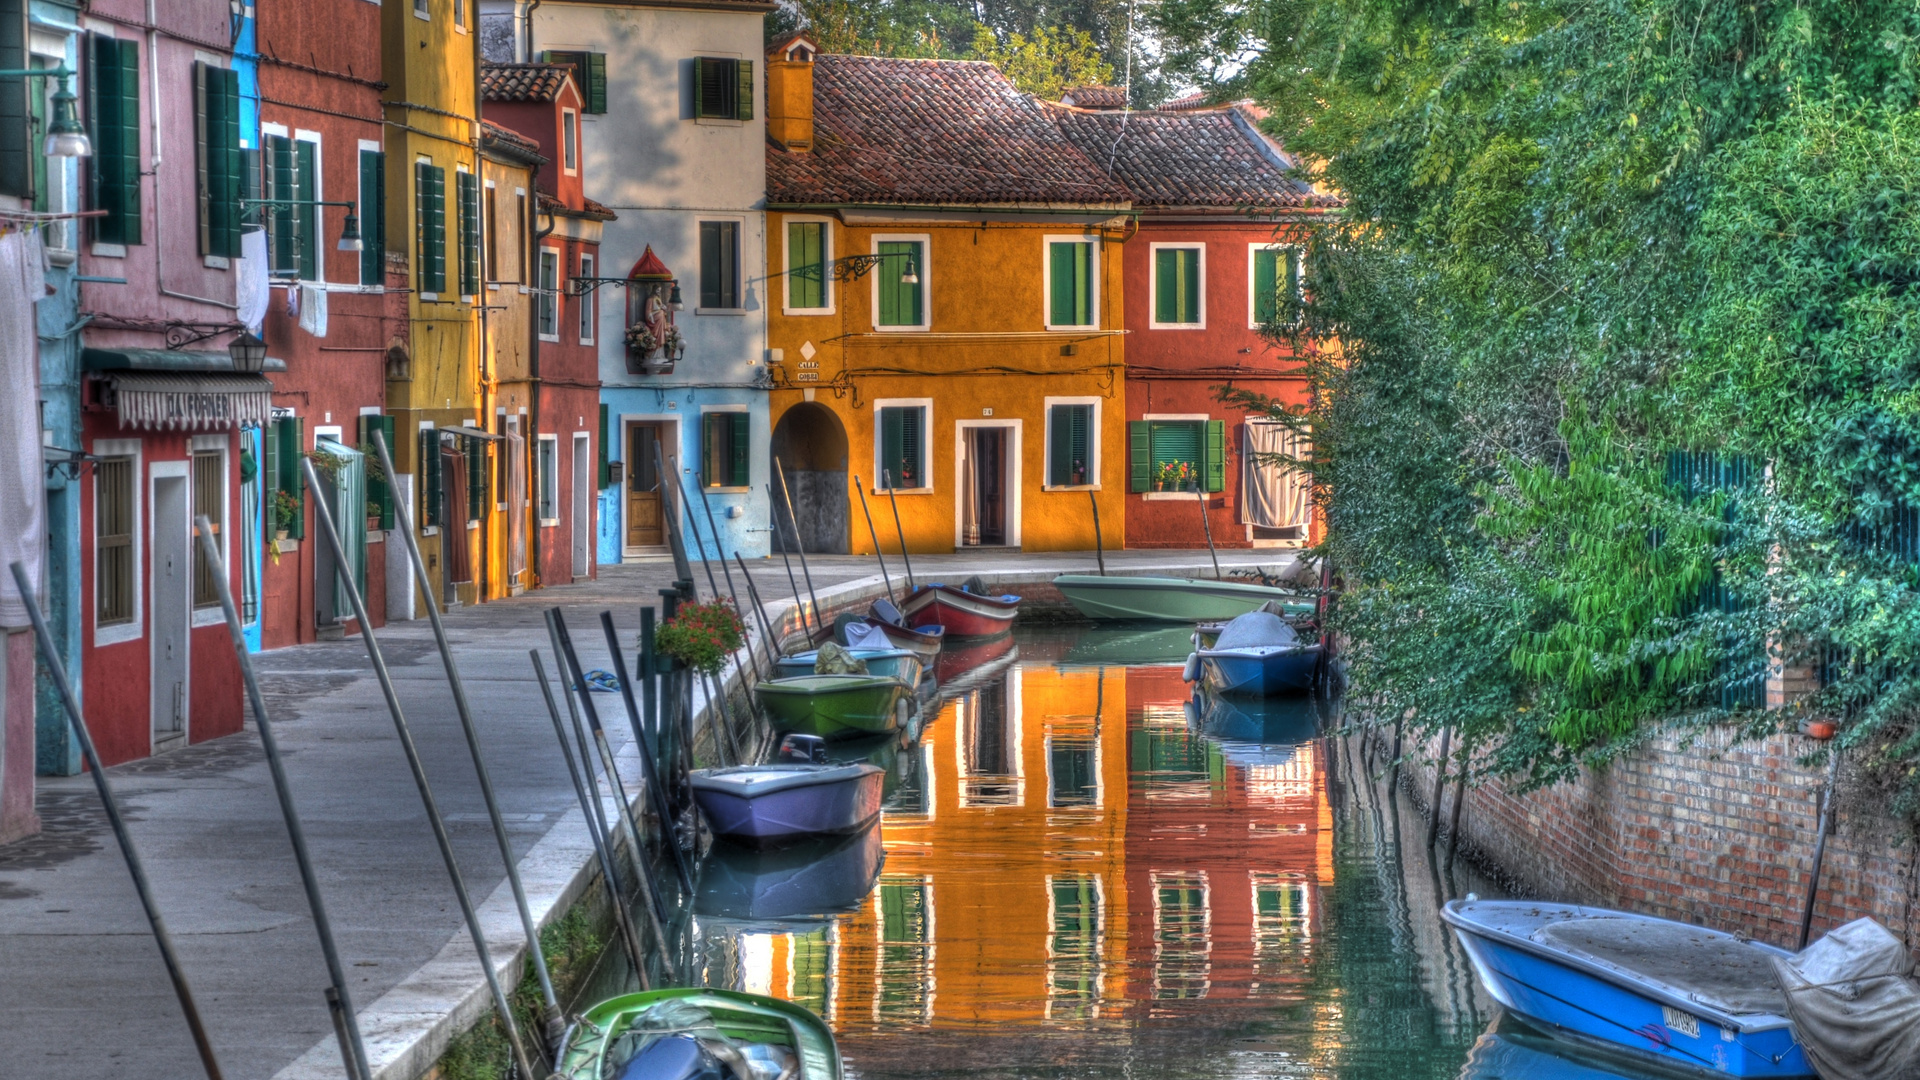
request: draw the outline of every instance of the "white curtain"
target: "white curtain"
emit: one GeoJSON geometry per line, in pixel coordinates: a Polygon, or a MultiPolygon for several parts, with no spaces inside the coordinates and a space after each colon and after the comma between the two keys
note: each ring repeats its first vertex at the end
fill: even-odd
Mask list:
{"type": "MultiPolygon", "coordinates": [[[[333,511],[343,544],[352,563],[350,568],[363,600],[367,597],[366,562],[368,533],[366,525],[367,517],[365,466],[364,456],[359,451],[329,439],[320,439],[315,447],[337,459],[339,464],[333,511]]],[[[352,600],[335,574],[335,617],[343,621],[352,617],[352,600]]]]}
{"type": "Polygon", "coordinates": [[[527,528],[527,441],[515,427],[509,427],[506,448],[509,460],[508,523],[509,579],[511,584],[522,585],[528,584],[521,578],[526,568],[527,528]]]}
{"type": "Polygon", "coordinates": [[[15,561],[23,564],[35,595],[42,591],[45,541],[44,488],[39,411],[36,301],[45,296],[44,252],[37,228],[0,234],[0,389],[0,495],[0,627],[24,627],[30,623],[9,567],[15,561]]]}
{"type": "Polygon", "coordinates": [[[1243,521],[1264,528],[1294,528],[1307,526],[1311,519],[1311,489],[1308,475],[1303,470],[1274,461],[1271,455],[1281,455],[1299,461],[1306,460],[1311,448],[1310,436],[1297,433],[1278,423],[1251,421],[1246,425],[1248,450],[1243,456],[1243,497],[1241,501],[1243,521]]]}

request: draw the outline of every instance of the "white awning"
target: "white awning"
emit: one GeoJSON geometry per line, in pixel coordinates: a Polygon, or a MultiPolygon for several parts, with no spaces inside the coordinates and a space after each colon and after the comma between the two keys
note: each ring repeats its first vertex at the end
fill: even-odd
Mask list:
{"type": "Polygon", "coordinates": [[[270,416],[272,383],[262,375],[137,372],[113,372],[106,375],[106,403],[117,412],[121,427],[154,430],[218,431],[267,425],[270,416]]]}

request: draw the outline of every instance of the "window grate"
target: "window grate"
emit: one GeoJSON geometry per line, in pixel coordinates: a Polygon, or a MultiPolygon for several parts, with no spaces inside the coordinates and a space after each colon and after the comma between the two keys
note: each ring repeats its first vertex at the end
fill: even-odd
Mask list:
{"type": "MultiPolygon", "coordinates": [[[[204,516],[210,521],[217,545],[222,531],[225,496],[225,454],[216,450],[193,453],[192,458],[192,492],[195,517],[204,516]]],[[[195,548],[194,603],[196,608],[206,608],[218,605],[219,599],[214,569],[207,561],[196,539],[194,543],[195,548]]]]}
{"type": "Polygon", "coordinates": [[[96,575],[96,626],[130,623],[133,617],[134,583],[134,550],[132,541],[134,529],[133,459],[128,456],[102,459],[95,465],[96,575]]]}

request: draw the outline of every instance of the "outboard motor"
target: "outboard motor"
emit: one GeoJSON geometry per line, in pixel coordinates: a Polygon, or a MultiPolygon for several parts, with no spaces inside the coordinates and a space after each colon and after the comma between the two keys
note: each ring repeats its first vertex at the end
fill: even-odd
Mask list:
{"type": "Polygon", "coordinates": [[[783,763],[824,764],[828,762],[828,754],[825,740],[817,736],[802,734],[790,734],[783,737],[776,754],[776,760],[783,763]]]}
{"type": "Polygon", "coordinates": [[[872,616],[882,622],[897,627],[905,627],[904,618],[895,605],[887,599],[876,599],[872,604],[870,610],[872,616]]]}

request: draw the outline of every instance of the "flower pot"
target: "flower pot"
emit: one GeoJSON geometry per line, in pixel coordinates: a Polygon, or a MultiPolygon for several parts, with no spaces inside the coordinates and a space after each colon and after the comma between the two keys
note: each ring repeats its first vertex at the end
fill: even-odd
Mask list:
{"type": "Polygon", "coordinates": [[[288,540],[289,532],[287,529],[277,529],[274,534],[274,538],[276,542],[288,540]]]}
{"type": "Polygon", "coordinates": [[[1164,491],[1164,483],[1160,481],[1155,481],[1152,486],[1152,490],[1157,493],[1164,491]]]}
{"type": "Polygon", "coordinates": [[[1805,726],[1805,734],[1812,739],[1823,741],[1833,738],[1837,731],[1837,726],[1833,721],[1825,720],[1810,721],[1805,726]]]}

